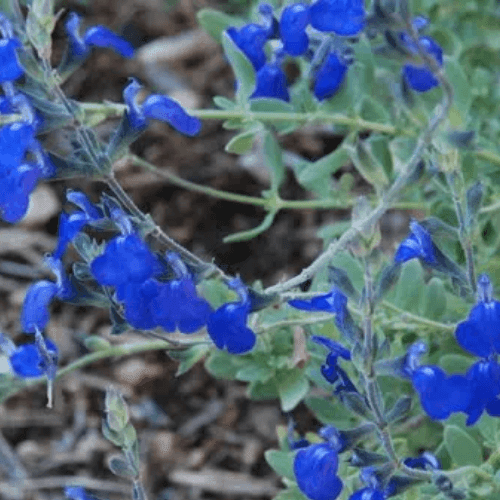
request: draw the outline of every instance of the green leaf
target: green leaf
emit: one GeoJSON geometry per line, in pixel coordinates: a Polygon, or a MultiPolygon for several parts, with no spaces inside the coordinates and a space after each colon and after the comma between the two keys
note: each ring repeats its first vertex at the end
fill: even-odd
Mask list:
{"type": "Polygon", "coordinates": [[[256,83],[256,77],[254,68],[252,64],[249,60],[228,35],[225,32],[222,36],[222,43],[225,54],[229,61],[236,78],[238,87],[237,94],[238,101],[243,104],[247,103],[249,97],[254,91],[256,83]]]}
{"type": "Polygon", "coordinates": [[[376,100],[370,96],[365,96],[362,101],[360,109],[360,115],[364,120],[383,123],[388,123],[392,120],[384,105],[376,100]]]}
{"type": "Polygon", "coordinates": [[[297,177],[297,181],[305,188],[314,191],[320,191],[323,196],[327,196],[331,190],[331,181],[330,176],[347,164],[349,160],[349,156],[345,150],[340,147],[315,162],[308,163],[306,167],[301,170],[297,177]]]}
{"type": "Polygon", "coordinates": [[[441,356],[438,363],[440,367],[444,370],[449,373],[466,372],[471,365],[471,360],[469,357],[459,354],[446,354],[441,356]]]}
{"type": "Polygon", "coordinates": [[[215,350],[211,354],[204,365],[211,375],[217,378],[224,379],[234,380],[237,372],[240,368],[236,363],[234,356],[232,356],[223,351],[215,350]]]}
{"type": "Polygon", "coordinates": [[[483,462],[483,456],[481,448],[477,441],[473,438],[465,431],[454,425],[446,425],[444,431],[444,440],[447,450],[455,465],[459,466],[472,465],[480,466],[483,462]]]}
{"type": "Polygon", "coordinates": [[[247,153],[252,147],[255,139],[255,137],[259,130],[256,127],[251,129],[243,132],[235,136],[229,141],[225,147],[225,151],[229,153],[239,154],[239,155],[247,153]]]}
{"type": "Polygon", "coordinates": [[[324,398],[316,397],[308,397],[305,401],[306,406],[310,409],[321,423],[326,425],[333,424],[339,427],[349,427],[352,423],[354,416],[350,411],[337,401],[333,402],[324,398]]]}
{"type": "Polygon", "coordinates": [[[295,369],[297,370],[288,370],[279,372],[276,377],[278,389],[282,410],[286,412],[290,411],[295,408],[300,401],[307,395],[309,388],[309,383],[302,370],[295,369]]]}
{"type": "Polygon", "coordinates": [[[421,303],[424,290],[424,280],[422,267],[417,259],[413,259],[403,264],[401,274],[395,290],[395,304],[399,307],[407,311],[418,313],[420,308],[421,303]]]}
{"type": "Polygon", "coordinates": [[[461,119],[461,123],[454,123],[451,125],[458,126],[465,125],[467,120],[468,113],[472,102],[471,87],[463,70],[459,62],[453,59],[447,61],[445,69],[448,77],[454,89],[454,93],[453,106],[457,109],[460,114],[461,119]]]}
{"type": "Polygon", "coordinates": [[[291,480],[295,481],[295,477],[293,467],[295,453],[271,449],[266,451],[264,455],[267,462],[278,475],[286,477],[291,480]]]}
{"type": "Polygon", "coordinates": [[[108,466],[112,473],[118,476],[128,478],[132,478],[138,476],[138,471],[134,470],[133,468],[123,456],[119,455],[116,455],[111,457],[108,461],[108,466]]]}
{"type": "Polygon", "coordinates": [[[210,8],[200,9],[196,15],[198,22],[204,30],[218,42],[222,44],[222,34],[229,26],[238,26],[242,24],[241,19],[210,8]]]}
{"type": "Polygon", "coordinates": [[[194,345],[184,350],[173,350],[169,351],[169,356],[176,360],[180,362],[175,376],[179,376],[190,370],[199,360],[203,359],[205,355],[209,352],[210,348],[208,345],[194,345]]]}
{"type": "Polygon", "coordinates": [[[278,396],[278,391],[276,385],[275,379],[270,379],[267,383],[257,382],[253,382],[249,384],[248,390],[248,394],[250,399],[255,400],[275,400],[278,396]]]}
{"type": "Polygon", "coordinates": [[[499,426],[498,428],[499,421],[498,417],[493,417],[484,412],[476,426],[476,427],[487,442],[490,446],[494,446],[498,444],[498,438],[497,440],[499,426]]]}
{"type": "Polygon", "coordinates": [[[85,347],[91,351],[100,351],[110,349],[111,345],[107,340],[97,335],[90,335],[84,339],[84,343],[85,347]]]}
{"type": "Polygon", "coordinates": [[[424,297],[423,306],[424,316],[431,319],[436,320],[440,319],[446,311],[446,294],[444,282],[439,278],[433,277],[426,286],[424,297]]]}
{"type": "Polygon", "coordinates": [[[271,179],[271,190],[274,192],[278,192],[280,186],[283,181],[285,174],[285,168],[283,163],[282,150],[280,145],[274,136],[273,133],[267,130],[264,135],[264,152],[268,163],[268,167],[270,171],[271,179]]]}
{"type": "Polygon", "coordinates": [[[236,379],[241,381],[252,382],[266,382],[274,375],[274,370],[267,364],[265,360],[257,361],[259,360],[251,360],[242,368],[236,373],[236,379]]]}
{"type": "Polygon", "coordinates": [[[219,108],[225,110],[230,110],[234,109],[237,105],[235,102],[225,97],[221,96],[217,96],[213,97],[213,99],[214,104],[219,108]]]}

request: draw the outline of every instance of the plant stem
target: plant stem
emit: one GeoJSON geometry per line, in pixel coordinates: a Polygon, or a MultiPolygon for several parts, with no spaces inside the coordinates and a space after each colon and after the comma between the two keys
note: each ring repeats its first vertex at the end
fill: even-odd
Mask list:
{"type": "Polygon", "coordinates": [[[456,328],[456,325],[452,324],[448,324],[435,321],[419,316],[404,310],[387,301],[384,301],[380,304],[387,309],[391,310],[401,315],[402,319],[406,319],[411,320],[415,322],[435,329],[453,332],[456,328]]]}
{"type": "Polygon", "coordinates": [[[204,268],[211,267],[207,275],[217,275],[227,279],[225,273],[214,264],[209,264],[190,252],[166,234],[139,209],[112,174],[103,177],[103,178],[120,202],[136,217],[141,221],[152,224],[153,229],[150,235],[158,240],[158,241],[169,249],[176,252],[187,262],[199,267],[204,268]]]}

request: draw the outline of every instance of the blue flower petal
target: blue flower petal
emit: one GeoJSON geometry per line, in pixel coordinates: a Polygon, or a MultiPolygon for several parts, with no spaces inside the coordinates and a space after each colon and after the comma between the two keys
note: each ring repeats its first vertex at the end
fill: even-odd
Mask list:
{"type": "Polygon", "coordinates": [[[232,354],[243,354],[249,351],[254,347],[256,340],[256,336],[254,332],[246,326],[246,323],[249,312],[249,305],[245,303],[229,303],[222,306],[210,315],[207,322],[207,330],[212,340],[219,349],[225,349],[232,354]]]}
{"type": "Polygon", "coordinates": [[[430,265],[434,265],[437,263],[435,253],[435,249],[430,235],[417,221],[412,221],[410,224],[410,229],[411,231],[407,238],[402,241],[397,250],[394,259],[396,263],[402,263],[414,258],[418,258],[430,265]]]}
{"type": "Polygon", "coordinates": [[[320,101],[331,97],[338,91],[345,77],[348,67],[339,58],[336,53],[331,52],[316,73],[315,78],[313,91],[316,98],[320,101]]]}
{"type": "Polygon", "coordinates": [[[473,354],[485,358],[495,353],[500,353],[500,302],[496,301],[481,302],[472,308],[467,320],[458,324],[455,334],[457,341],[461,347],[473,354]]]}
{"type": "Polygon", "coordinates": [[[365,16],[363,0],[318,0],[310,6],[310,17],[311,25],[319,31],[328,32],[332,31],[338,35],[351,36],[358,34],[363,29],[365,16]]]}
{"type": "Polygon", "coordinates": [[[281,68],[274,64],[266,64],[261,67],[257,73],[256,78],[257,78],[255,92],[249,97],[253,99],[261,97],[266,98],[273,98],[282,100],[286,102],[290,102],[290,96],[287,87],[286,75],[281,69],[281,68]]]}
{"type": "Polygon", "coordinates": [[[134,50],[131,44],[105,27],[99,25],[89,28],[86,32],[83,39],[86,45],[92,47],[94,46],[112,49],[123,57],[130,58],[134,56],[134,50]]]}
{"type": "Polygon", "coordinates": [[[76,486],[72,486],[70,487],[66,487],[64,491],[67,498],[71,500],[93,500],[93,498],[87,494],[84,488],[82,487],[76,486]]]}
{"type": "MultiPolygon", "coordinates": [[[[39,350],[36,344],[25,344],[18,347],[9,358],[12,369],[17,376],[25,378],[39,377],[46,374],[47,368],[44,359],[39,350]]],[[[45,344],[47,349],[57,356],[58,350],[56,345],[50,339],[45,339],[45,344]]]]}
{"type": "Polygon", "coordinates": [[[58,242],[56,248],[52,254],[55,259],[61,259],[65,252],[68,245],[89,221],[87,214],[80,211],[78,211],[71,214],[61,213],[59,218],[58,235],[58,242]]]}
{"type": "Polygon", "coordinates": [[[298,486],[302,493],[312,500],[335,500],[339,495],[343,486],[342,482],[337,475],[338,465],[338,458],[337,451],[327,443],[309,445],[309,447],[300,449],[296,455],[294,461],[294,472],[298,486]]]}
{"type": "Polygon", "coordinates": [[[19,64],[16,53],[16,49],[23,46],[17,38],[6,39],[0,40],[0,82],[14,81],[21,77],[24,73],[23,69],[19,64]]]}
{"type": "Polygon", "coordinates": [[[470,367],[466,375],[467,378],[470,382],[472,397],[468,406],[465,411],[468,414],[467,425],[473,425],[480,417],[490,402],[495,400],[500,393],[500,366],[494,361],[479,361],[470,367]]]}
{"type": "Polygon", "coordinates": [[[351,352],[339,343],[329,338],[322,336],[312,336],[311,340],[316,343],[324,346],[332,353],[336,355],[341,357],[346,360],[351,360],[351,352]]]}
{"type": "Polygon", "coordinates": [[[447,377],[446,373],[440,368],[436,366],[420,366],[412,373],[412,382],[415,389],[419,394],[422,406],[425,411],[431,418],[439,420],[445,419],[449,417],[451,413],[466,410],[471,400],[471,393],[470,382],[464,376],[458,375],[454,375],[447,377]]]}
{"type": "Polygon", "coordinates": [[[161,286],[155,279],[149,279],[142,283],[128,283],[120,288],[119,296],[125,307],[125,318],[130,325],[137,329],[144,330],[153,329],[159,325],[154,316],[152,308],[152,303],[159,294],[161,286]]]}
{"type": "Polygon", "coordinates": [[[349,498],[349,500],[385,500],[386,496],[379,490],[368,487],[357,491],[352,494],[349,498]]]}
{"type": "MultiPolygon", "coordinates": [[[[439,81],[427,67],[423,65],[417,66],[408,64],[403,67],[403,74],[410,87],[417,92],[426,92],[439,85],[439,81]]],[[[419,40],[425,51],[434,57],[440,66],[442,66],[443,60],[443,50],[431,37],[423,36],[419,40]]],[[[416,52],[416,49],[410,41],[407,45],[411,51],[416,52]]]]}
{"type": "Polygon", "coordinates": [[[10,223],[16,223],[25,216],[29,206],[30,195],[36,186],[41,174],[40,170],[35,166],[25,164],[16,169],[12,170],[10,174],[0,179],[0,209],[2,219],[10,223]]]}
{"type": "Polygon", "coordinates": [[[0,128],[0,176],[5,176],[9,174],[12,169],[19,167],[28,149],[34,138],[35,133],[34,129],[31,125],[20,123],[13,123],[0,128]]]}
{"type": "Polygon", "coordinates": [[[117,287],[129,283],[141,283],[152,277],[158,269],[158,262],[156,257],[151,251],[146,244],[135,235],[131,234],[129,235],[116,237],[109,242],[106,247],[104,253],[93,260],[90,267],[92,272],[98,283],[104,286],[113,286],[117,287]]]}
{"type": "Polygon", "coordinates": [[[253,65],[257,72],[266,62],[266,55],[264,50],[264,46],[270,34],[269,29],[259,25],[251,23],[239,29],[232,27],[228,28],[226,32],[236,45],[247,57],[253,65]]]}
{"type": "Polygon", "coordinates": [[[49,312],[48,308],[51,302],[58,293],[58,288],[56,284],[52,282],[43,280],[36,283],[30,286],[26,294],[21,311],[21,325],[24,332],[29,333],[35,333],[37,329],[42,332],[49,320],[49,312]]]}
{"type": "Polygon", "coordinates": [[[142,105],[143,114],[147,118],[160,120],[169,124],[178,131],[186,135],[191,136],[197,135],[201,129],[201,121],[197,118],[189,115],[179,103],[165,95],[155,95],[148,96],[142,105]]]}
{"type": "Polygon", "coordinates": [[[299,56],[305,53],[308,47],[309,39],[306,33],[306,29],[309,23],[309,7],[302,3],[298,3],[287,6],[283,11],[280,20],[280,34],[283,45],[283,49],[292,56],[299,56]]]}

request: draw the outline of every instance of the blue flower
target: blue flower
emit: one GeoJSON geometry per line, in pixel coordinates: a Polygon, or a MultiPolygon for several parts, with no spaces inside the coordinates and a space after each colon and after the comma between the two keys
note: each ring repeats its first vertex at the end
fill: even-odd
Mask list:
{"type": "Polygon", "coordinates": [[[349,500],[384,500],[387,498],[383,492],[379,490],[370,487],[366,487],[353,493],[349,498],[349,500]]]}
{"type": "MultiPolygon", "coordinates": [[[[311,340],[325,347],[329,350],[325,363],[321,367],[321,372],[324,378],[330,383],[334,384],[340,379],[343,386],[348,381],[347,385],[352,389],[356,390],[354,386],[350,381],[346,373],[338,365],[338,358],[340,357],[346,360],[351,360],[351,352],[345,348],[340,344],[328,338],[320,336],[312,336],[311,340]]],[[[347,390],[346,386],[343,390],[347,390]]]]}
{"type": "Polygon", "coordinates": [[[231,38],[238,48],[243,52],[253,65],[257,72],[266,62],[266,55],[264,49],[265,44],[271,35],[271,30],[267,27],[252,23],[244,26],[238,29],[234,27],[229,27],[226,31],[227,35],[231,38]]]}
{"type": "Polygon", "coordinates": [[[441,469],[441,464],[437,457],[428,452],[424,452],[418,456],[420,457],[407,457],[403,462],[405,466],[416,469],[429,470],[436,470],[441,469]]]}
{"type": "Polygon", "coordinates": [[[207,322],[207,331],[217,348],[222,349],[226,349],[231,354],[243,354],[248,352],[254,347],[256,340],[256,336],[254,332],[246,326],[247,319],[251,309],[251,304],[246,287],[237,277],[228,283],[228,286],[237,292],[240,298],[240,302],[234,302],[223,305],[210,315],[207,322]]]}
{"type": "Polygon", "coordinates": [[[92,47],[98,47],[109,48],[113,50],[123,57],[130,58],[134,56],[134,49],[129,43],[108,29],[102,26],[95,26],[88,29],[82,38],[79,32],[81,19],[76,13],[70,13],[65,25],[69,40],[69,49],[68,60],[81,60],[87,57],[92,47]]]}
{"type": "Polygon", "coordinates": [[[470,391],[472,396],[470,402],[465,411],[468,416],[466,425],[474,425],[481,416],[485,409],[490,416],[500,416],[500,399],[496,396],[500,395],[500,367],[496,361],[489,361],[481,360],[470,367],[467,372],[466,376],[470,383],[470,391]]]}
{"type": "MultiPolygon", "coordinates": [[[[34,378],[44,376],[50,370],[49,365],[41,352],[36,342],[31,344],[24,344],[16,348],[10,356],[9,359],[10,364],[13,371],[16,375],[22,378],[34,378]]],[[[53,358],[53,363],[57,366],[58,348],[50,339],[44,339],[47,350],[53,358]]]]}
{"type": "Polygon", "coordinates": [[[137,95],[142,87],[135,79],[131,79],[131,81],[125,89],[123,94],[125,102],[127,106],[126,117],[131,128],[135,131],[140,131],[147,126],[148,120],[153,119],[159,120],[167,123],[180,132],[191,137],[200,133],[201,125],[200,120],[187,114],[181,105],[166,95],[153,94],[147,97],[140,106],[137,102],[137,95]]]}
{"type": "Polygon", "coordinates": [[[70,487],[66,487],[64,491],[65,492],[65,496],[70,500],[94,500],[94,497],[88,495],[83,487],[76,486],[72,486],[70,487]]]}
{"type": "Polygon", "coordinates": [[[23,331],[27,333],[33,334],[44,329],[49,321],[49,307],[52,301],[56,296],[64,301],[72,297],[73,292],[65,274],[63,266],[60,260],[49,257],[45,262],[55,275],[57,279],[56,283],[45,280],[39,281],[29,287],[25,296],[22,307],[20,320],[23,331]]]}
{"type": "Polygon", "coordinates": [[[21,77],[24,73],[23,69],[20,65],[17,58],[16,49],[22,47],[22,45],[18,39],[13,37],[0,40],[0,83],[10,81],[14,81],[21,77]]]}
{"type": "Polygon", "coordinates": [[[14,169],[18,168],[34,139],[35,133],[34,127],[30,124],[20,122],[6,125],[0,128],[0,178],[7,176],[14,169]]]}
{"type": "Polygon", "coordinates": [[[258,70],[256,77],[256,87],[250,98],[257,98],[262,97],[279,99],[288,102],[290,101],[290,96],[287,87],[286,75],[277,64],[271,64],[267,63],[258,70]]]}
{"type": "Polygon", "coordinates": [[[119,299],[125,304],[125,318],[130,325],[136,329],[145,330],[153,329],[158,326],[158,322],[155,318],[153,312],[153,301],[158,296],[161,286],[159,282],[153,279],[149,279],[141,283],[133,282],[120,287],[119,292],[119,299]]]}
{"type": "Polygon", "coordinates": [[[335,314],[335,322],[340,331],[344,333],[348,325],[349,314],[347,308],[347,298],[341,291],[334,287],[328,294],[319,295],[309,300],[304,300],[296,299],[288,301],[289,305],[301,310],[312,311],[323,311],[335,314]]]}
{"type": "Polygon", "coordinates": [[[313,444],[305,448],[300,449],[296,455],[294,461],[294,472],[298,486],[302,493],[312,500],[335,500],[339,495],[343,486],[342,482],[337,475],[338,467],[338,451],[328,443],[323,443],[319,444],[313,444]]]}
{"type": "Polygon", "coordinates": [[[310,19],[311,25],[319,31],[328,32],[332,31],[338,35],[349,36],[357,35],[363,29],[365,14],[363,0],[318,0],[310,6],[310,19]]]}
{"type": "Polygon", "coordinates": [[[142,283],[153,276],[158,271],[158,262],[157,258],[140,238],[134,234],[129,234],[116,237],[109,241],[102,255],[98,256],[91,262],[90,267],[92,273],[99,284],[105,286],[112,286],[117,288],[118,295],[119,299],[121,292],[120,288],[131,283],[136,284],[142,283]]]}
{"type": "Polygon", "coordinates": [[[412,375],[412,384],[419,395],[423,409],[432,419],[441,420],[448,418],[452,413],[461,411],[464,412],[469,407],[472,395],[470,382],[464,375],[452,375],[448,377],[446,373],[440,368],[436,366],[424,365],[415,369],[412,375]]]}
{"type": "Polygon", "coordinates": [[[206,324],[211,313],[212,309],[207,301],[197,295],[196,288],[192,277],[184,263],[176,253],[171,252],[165,257],[173,269],[177,278],[161,285],[158,295],[154,298],[151,305],[153,317],[158,325],[168,332],[172,332],[177,329],[183,333],[189,334],[197,331],[206,324]]]}
{"type": "Polygon", "coordinates": [[[316,98],[320,101],[331,97],[338,91],[345,77],[348,67],[345,63],[341,61],[335,52],[330,52],[323,63],[317,71],[314,78],[314,84],[313,91],[316,98]]]}
{"type": "MultiPolygon", "coordinates": [[[[439,81],[425,65],[416,66],[411,64],[406,64],[403,68],[403,74],[410,87],[417,92],[426,92],[439,85],[439,81]]],[[[431,37],[425,36],[419,37],[419,40],[421,45],[426,52],[435,58],[440,67],[443,63],[443,52],[441,47],[431,37]]],[[[417,50],[415,46],[404,33],[402,36],[402,40],[413,53],[417,53],[417,50]]]]}
{"type": "Polygon", "coordinates": [[[413,220],[410,223],[410,233],[400,244],[396,252],[394,259],[396,263],[402,263],[417,257],[429,265],[437,265],[436,254],[436,249],[429,234],[417,221],[413,220]]]}
{"type": "Polygon", "coordinates": [[[309,44],[309,39],[306,33],[306,29],[309,23],[309,7],[302,3],[297,3],[285,7],[282,13],[280,21],[280,35],[283,45],[283,49],[292,56],[299,56],[305,53],[309,44]]]}
{"type": "Polygon", "coordinates": [[[477,356],[486,358],[493,354],[500,353],[500,302],[496,301],[492,299],[491,284],[489,279],[486,275],[482,275],[478,281],[478,290],[479,302],[471,309],[468,319],[460,323],[457,327],[455,334],[457,341],[462,348],[477,356]]]}

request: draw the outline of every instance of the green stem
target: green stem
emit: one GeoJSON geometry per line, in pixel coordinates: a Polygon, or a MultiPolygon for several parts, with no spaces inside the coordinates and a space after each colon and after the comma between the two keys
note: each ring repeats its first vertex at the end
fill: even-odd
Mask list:
{"type": "Polygon", "coordinates": [[[385,308],[397,313],[406,319],[411,320],[415,322],[435,329],[453,332],[457,326],[453,324],[448,324],[435,321],[419,316],[404,310],[387,301],[383,301],[381,304],[385,308]]]}

